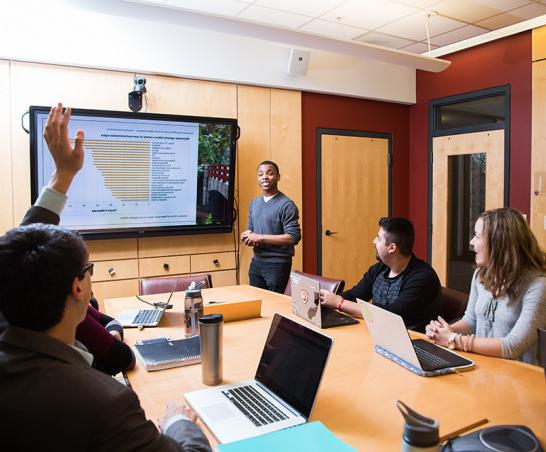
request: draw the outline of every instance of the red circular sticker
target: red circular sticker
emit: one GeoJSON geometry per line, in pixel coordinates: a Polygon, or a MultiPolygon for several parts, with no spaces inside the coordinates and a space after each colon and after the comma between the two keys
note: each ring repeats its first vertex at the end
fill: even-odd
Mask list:
{"type": "Polygon", "coordinates": [[[303,303],[307,303],[308,299],[308,294],[306,290],[302,289],[300,292],[301,300],[302,298],[303,303]]]}

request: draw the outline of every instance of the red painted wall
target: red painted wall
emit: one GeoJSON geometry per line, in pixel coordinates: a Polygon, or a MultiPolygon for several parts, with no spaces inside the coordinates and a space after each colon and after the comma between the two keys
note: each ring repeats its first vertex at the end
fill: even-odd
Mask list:
{"type": "Polygon", "coordinates": [[[428,199],[428,101],[435,99],[507,84],[511,84],[510,141],[510,188],[509,205],[529,214],[530,202],[531,148],[531,91],[532,87],[531,58],[531,32],[529,31],[443,57],[453,63],[448,69],[440,73],[417,72],[417,103],[410,108],[409,216],[416,229],[415,253],[426,257],[427,249],[428,199]]]}
{"type": "Polygon", "coordinates": [[[530,198],[531,130],[531,31],[519,34],[443,57],[453,62],[448,69],[439,74],[417,71],[417,103],[411,107],[390,103],[303,92],[302,96],[303,194],[304,238],[303,259],[304,271],[316,272],[317,249],[316,208],[316,128],[328,128],[393,133],[392,204],[393,215],[408,216],[415,225],[416,233],[415,253],[422,258],[427,256],[428,198],[428,104],[430,100],[507,84],[511,85],[510,152],[510,190],[509,205],[529,214],[530,198]]]}
{"type": "MultiPolygon", "coordinates": [[[[393,157],[392,178],[392,209],[393,215],[409,216],[408,194],[409,138],[409,106],[337,96],[302,92],[302,152],[303,206],[300,206],[305,220],[303,230],[304,243],[303,250],[303,265],[306,272],[316,273],[317,252],[316,248],[317,234],[316,223],[317,211],[316,206],[317,176],[316,172],[317,154],[316,132],[318,128],[326,128],[388,133],[392,133],[392,153],[393,157]]],[[[362,237],[362,240],[372,241],[373,237],[362,237]]]]}

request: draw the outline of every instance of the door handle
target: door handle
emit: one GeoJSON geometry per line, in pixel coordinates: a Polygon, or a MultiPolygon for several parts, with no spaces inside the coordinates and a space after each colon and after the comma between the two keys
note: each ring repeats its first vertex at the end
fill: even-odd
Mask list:
{"type": "Polygon", "coordinates": [[[326,237],[327,236],[330,236],[338,233],[336,232],[330,231],[328,228],[325,232],[326,237]]]}

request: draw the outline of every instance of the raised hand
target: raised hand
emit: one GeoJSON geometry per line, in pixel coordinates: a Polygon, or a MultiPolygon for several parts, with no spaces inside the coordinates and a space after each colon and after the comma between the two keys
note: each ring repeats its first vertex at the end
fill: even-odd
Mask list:
{"type": "Polygon", "coordinates": [[[44,133],[44,137],[48,145],[49,150],[55,163],[55,170],[50,179],[48,186],[53,189],[61,193],[66,194],[73,178],[83,166],[84,158],[84,150],[83,146],[84,138],[84,132],[81,130],[76,131],[74,148],[71,146],[68,134],[68,126],[71,114],[71,109],[67,108],[63,116],[63,106],[60,102],[57,107],[52,107],[50,111],[44,133]]]}

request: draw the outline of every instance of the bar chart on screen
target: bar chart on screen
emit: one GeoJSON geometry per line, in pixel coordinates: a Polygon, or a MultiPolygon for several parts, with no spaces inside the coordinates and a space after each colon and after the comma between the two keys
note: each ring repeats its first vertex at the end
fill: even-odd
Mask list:
{"type": "MultiPolygon", "coordinates": [[[[105,118],[98,121],[84,117],[72,116],[69,133],[73,136],[78,128],[85,131],[83,168],[76,176],[67,194],[69,200],[62,214],[61,225],[80,230],[109,227],[129,227],[135,224],[157,226],[164,224],[194,224],[196,220],[197,176],[199,124],[156,123],[148,124],[144,121],[134,122],[121,118],[105,118]]],[[[41,156],[44,161],[44,175],[53,170],[53,162],[44,141],[41,156]]]]}

